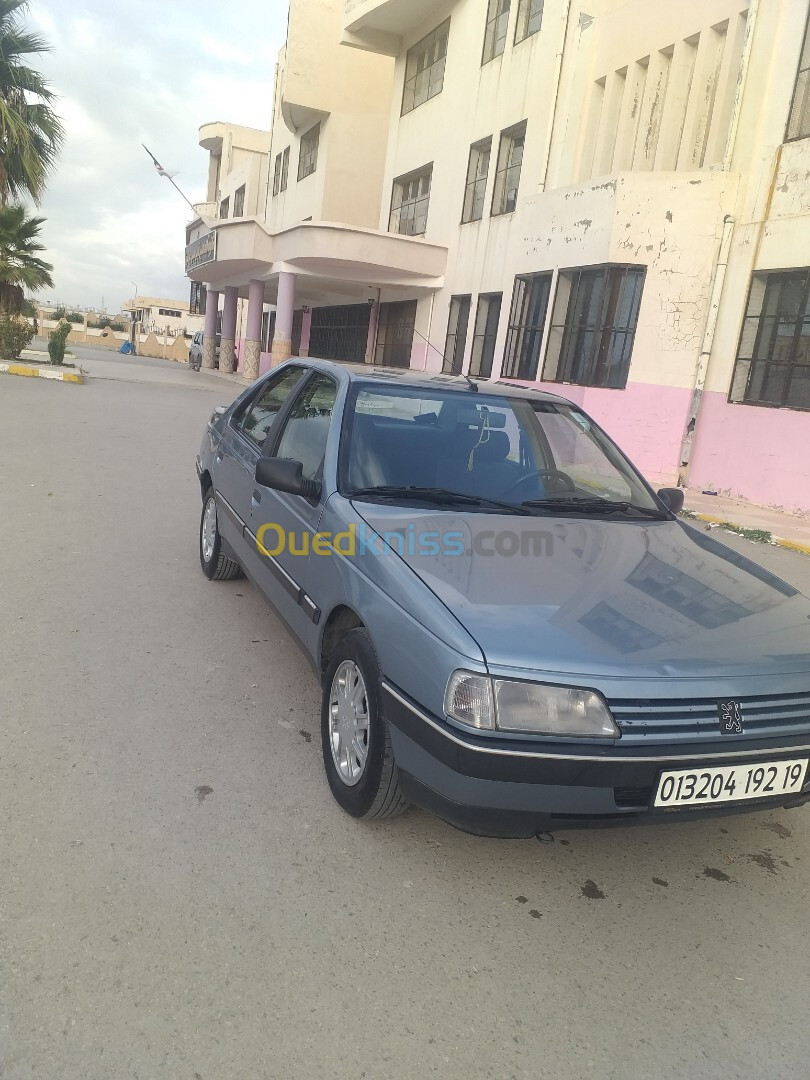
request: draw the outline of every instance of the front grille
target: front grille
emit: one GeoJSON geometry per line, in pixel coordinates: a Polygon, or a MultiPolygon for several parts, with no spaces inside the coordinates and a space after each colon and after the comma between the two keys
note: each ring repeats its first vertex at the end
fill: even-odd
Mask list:
{"type": "MultiPolygon", "coordinates": [[[[728,739],[730,744],[741,736],[723,736],[720,730],[717,698],[676,699],[614,699],[609,702],[611,711],[622,733],[622,743],[643,742],[647,744],[684,741],[728,739]]],[[[743,726],[743,737],[772,738],[810,735],[810,692],[740,698],[743,726]]]]}

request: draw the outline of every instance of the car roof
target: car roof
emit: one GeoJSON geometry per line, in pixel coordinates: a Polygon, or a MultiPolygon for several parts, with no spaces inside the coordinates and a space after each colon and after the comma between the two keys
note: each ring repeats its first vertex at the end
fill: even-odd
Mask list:
{"type": "Polygon", "coordinates": [[[323,371],[343,372],[351,382],[368,384],[397,385],[414,389],[471,392],[471,383],[489,396],[524,399],[528,397],[542,401],[572,404],[568,399],[538,389],[530,384],[482,379],[469,381],[463,375],[452,375],[440,372],[420,371],[412,369],[389,368],[353,363],[344,363],[313,357],[295,358],[323,371]]]}

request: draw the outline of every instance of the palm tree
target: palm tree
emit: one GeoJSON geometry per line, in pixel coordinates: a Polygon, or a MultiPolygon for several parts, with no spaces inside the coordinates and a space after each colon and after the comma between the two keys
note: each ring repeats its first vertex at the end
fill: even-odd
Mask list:
{"type": "Polygon", "coordinates": [[[21,18],[28,9],[28,0],[0,0],[0,205],[28,194],[38,204],[43,193],[47,177],[54,165],[64,136],[63,124],[53,109],[56,98],[49,85],[38,71],[28,65],[26,61],[48,51],[50,47],[42,37],[25,29],[21,18]]]}
{"type": "Polygon", "coordinates": [[[39,217],[29,217],[23,206],[0,206],[0,313],[5,316],[19,312],[23,301],[23,289],[33,291],[45,287],[53,288],[52,265],[40,258],[38,253],[44,250],[44,246],[38,239],[44,219],[39,217]]]}

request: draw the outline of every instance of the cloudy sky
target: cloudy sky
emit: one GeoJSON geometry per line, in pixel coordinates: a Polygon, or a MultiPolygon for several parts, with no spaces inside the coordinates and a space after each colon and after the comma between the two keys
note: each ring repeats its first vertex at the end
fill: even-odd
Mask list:
{"type": "Polygon", "coordinates": [[[218,119],[256,127],[269,127],[276,56],[285,36],[287,0],[31,0],[28,22],[51,41],[53,49],[40,66],[61,98],[58,106],[67,130],[66,145],[39,212],[48,219],[42,232],[54,270],[55,289],[38,293],[40,300],[90,306],[116,312],[137,286],[140,294],[187,300],[189,286],[183,270],[184,229],[191,212],[167,179],[160,178],[140,144],[145,142],[165,168],[178,171],[175,181],[194,203],[204,199],[208,156],[196,142],[200,124],[218,119]]]}

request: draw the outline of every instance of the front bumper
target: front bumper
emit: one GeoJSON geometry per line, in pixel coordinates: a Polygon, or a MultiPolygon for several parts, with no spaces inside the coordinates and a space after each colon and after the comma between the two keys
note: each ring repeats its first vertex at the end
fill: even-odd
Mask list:
{"type": "Polygon", "coordinates": [[[684,820],[801,805],[810,800],[810,781],[806,778],[801,793],[695,808],[654,809],[652,805],[661,770],[741,764],[746,760],[773,760],[810,755],[810,737],[787,741],[747,740],[730,749],[727,744],[658,746],[646,753],[639,747],[555,744],[538,748],[534,741],[480,737],[466,733],[425,712],[396,687],[384,681],[385,711],[403,791],[412,801],[466,831],[492,836],[524,837],[553,829],[684,820]]]}

